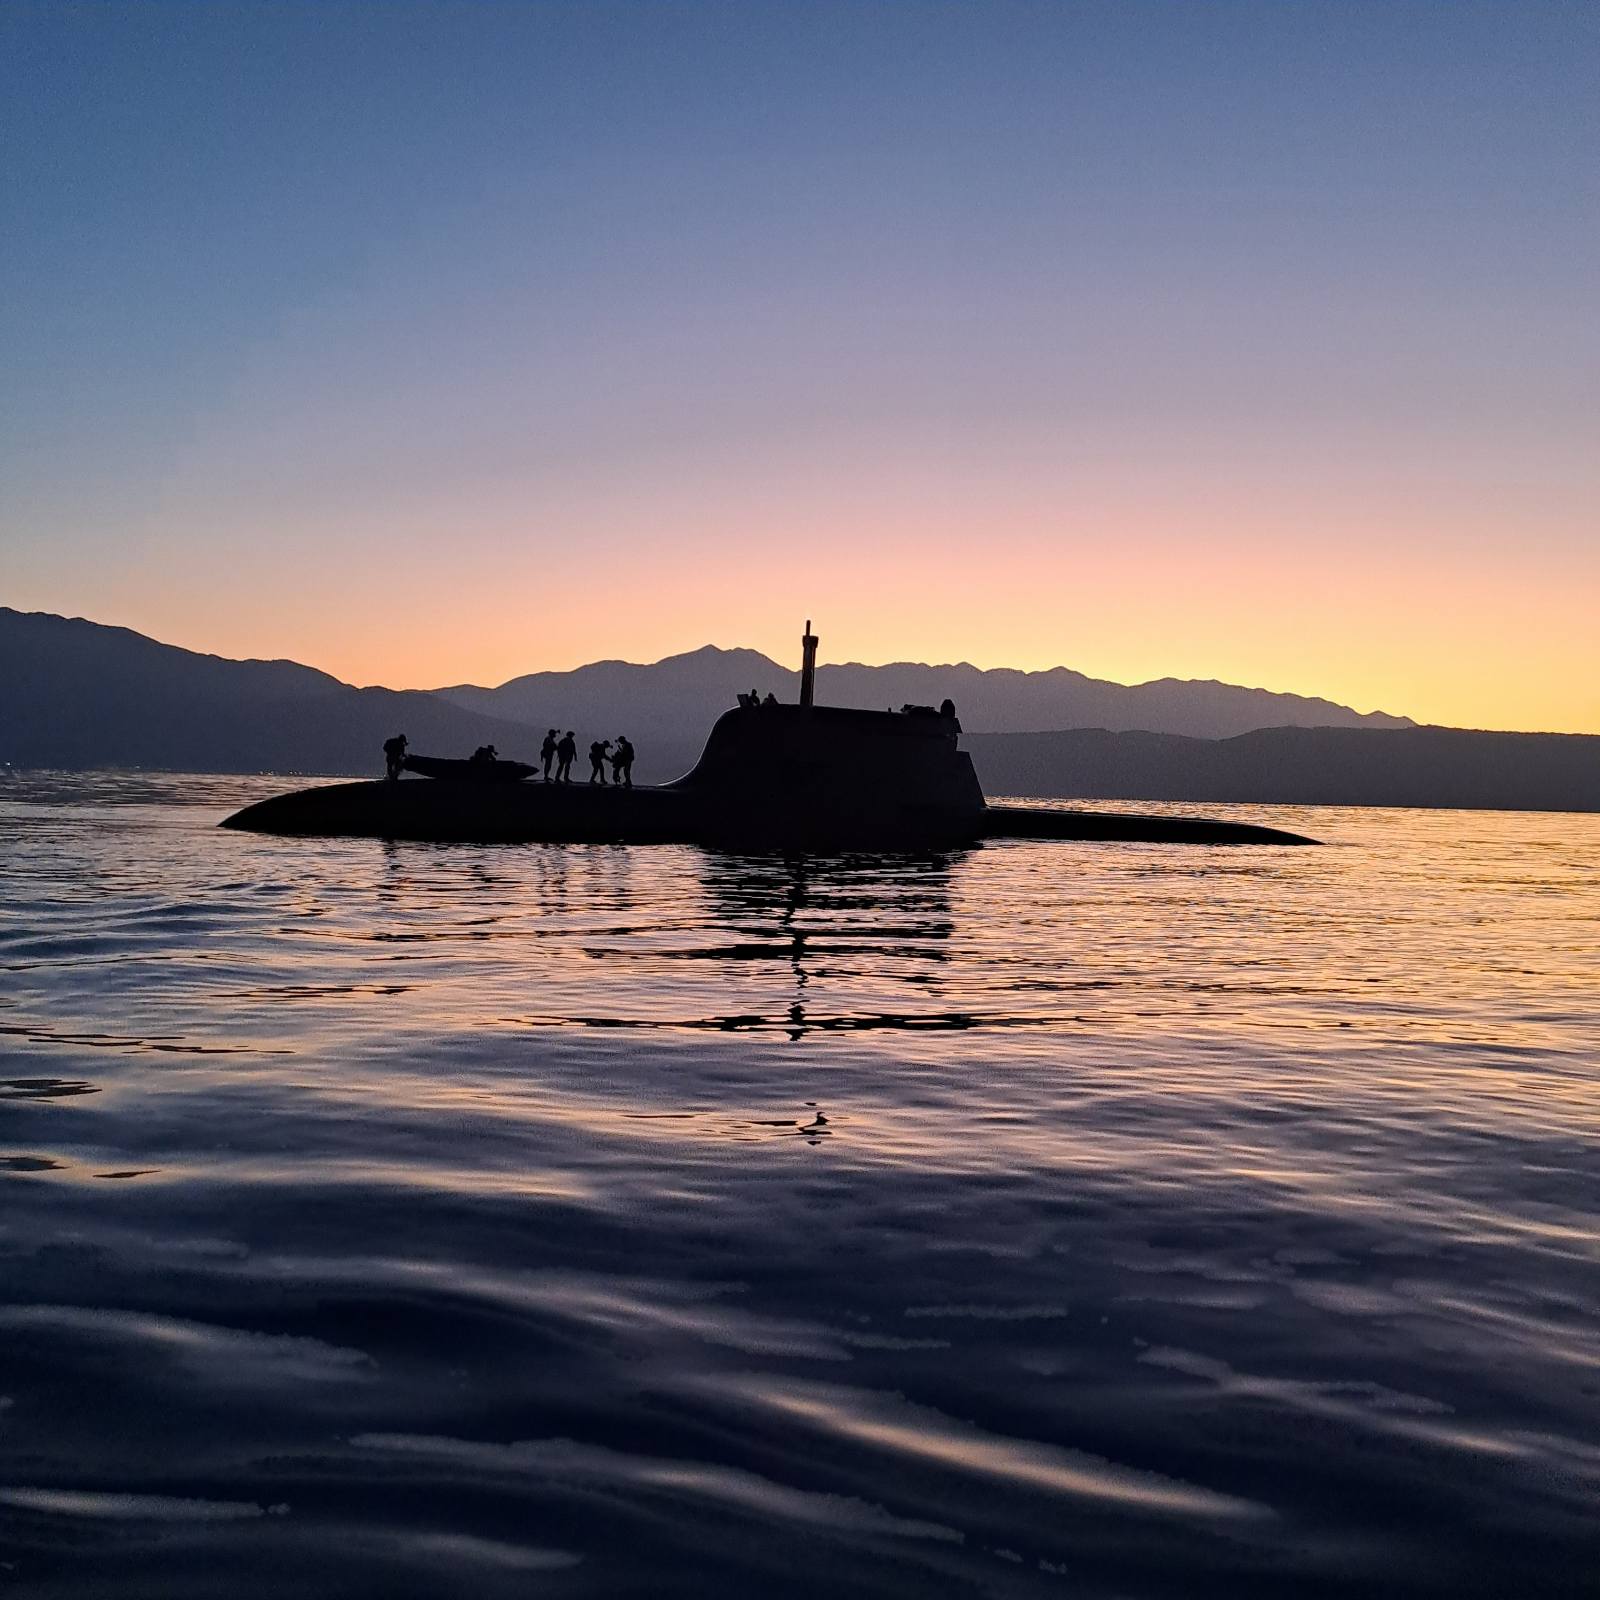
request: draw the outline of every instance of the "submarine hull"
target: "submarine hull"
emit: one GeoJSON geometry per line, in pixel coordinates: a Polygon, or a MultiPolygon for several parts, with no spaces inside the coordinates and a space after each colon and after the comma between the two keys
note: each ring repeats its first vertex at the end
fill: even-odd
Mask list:
{"type": "Polygon", "coordinates": [[[1271,827],[1201,817],[987,806],[984,814],[983,837],[1015,839],[1236,845],[1240,844],[1315,845],[1315,839],[1271,827]]]}
{"type": "Polygon", "coordinates": [[[369,781],[319,786],[259,802],[226,819],[225,827],[278,835],[363,837],[442,842],[692,843],[732,849],[801,849],[864,848],[894,850],[955,847],[992,839],[1141,842],[1196,845],[1282,845],[1314,843],[1302,836],[1261,826],[1201,818],[985,806],[970,814],[902,811],[888,818],[873,812],[751,816],[739,807],[704,803],[689,793],[668,787],[602,788],[585,785],[496,785],[443,781],[369,781]]]}

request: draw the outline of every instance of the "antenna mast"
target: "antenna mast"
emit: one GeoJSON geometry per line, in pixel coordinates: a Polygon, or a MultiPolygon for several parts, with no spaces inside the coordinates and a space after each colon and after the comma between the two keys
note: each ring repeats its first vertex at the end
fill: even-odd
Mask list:
{"type": "Polygon", "coordinates": [[[811,620],[807,619],[802,640],[802,664],[799,705],[810,708],[814,702],[814,687],[816,652],[819,641],[811,632],[811,620]]]}

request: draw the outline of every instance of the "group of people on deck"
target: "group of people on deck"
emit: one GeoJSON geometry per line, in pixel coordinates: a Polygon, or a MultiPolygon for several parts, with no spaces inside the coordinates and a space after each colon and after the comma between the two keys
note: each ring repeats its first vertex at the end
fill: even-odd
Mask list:
{"type": "MultiPolygon", "coordinates": [[[[613,740],[597,740],[588,747],[591,769],[590,784],[606,784],[605,766],[610,763],[613,785],[632,788],[631,770],[635,756],[634,746],[624,735],[613,740]]],[[[540,750],[544,782],[571,783],[571,766],[578,754],[574,732],[570,730],[559,736],[555,727],[547,731],[540,750]]],[[[407,738],[402,734],[387,740],[383,746],[387,777],[391,782],[399,778],[406,762],[407,738]]],[[[473,765],[497,762],[499,758],[494,745],[478,747],[471,759],[473,765]]]]}
{"type": "MultiPolygon", "coordinates": [[[[591,765],[590,784],[606,785],[605,765],[610,764],[612,772],[611,783],[632,788],[631,770],[635,755],[634,747],[625,736],[619,736],[614,740],[598,740],[591,743],[588,753],[591,765]]],[[[569,730],[558,738],[556,729],[552,728],[547,731],[540,750],[544,781],[571,783],[571,768],[577,753],[577,745],[573,731],[569,730]],[[556,770],[552,780],[552,762],[556,770]]]]}

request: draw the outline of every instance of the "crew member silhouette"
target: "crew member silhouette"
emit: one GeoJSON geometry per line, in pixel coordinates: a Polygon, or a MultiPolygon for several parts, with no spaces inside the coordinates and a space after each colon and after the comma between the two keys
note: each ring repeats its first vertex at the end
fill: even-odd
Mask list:
{"type": "Polygon", "coordinates": [[[591,776],[588,783],[605,785],[606,781],[604,769],[608,751],[611,746],[611,741],[593,741],[589,748],[589,757],[591,764],[591,776]]]}
{"type": "Polygon", "coordinates": [[[551,767],[557,751],[558,739],[556,729],[550,727],[541,745],[540,751],[543,767],[543,781],[547,782],[551,781],[551,767]]]}
{"type": "Polygon", "coordinates": [[[570,783],[570,770],[577,751],[576,741],[572,730],[568,730],[556,745],[557,764],[556,781],[570,783]]]}
{"type": "Polygon", "coordinates": [[[492,744],[478,747],[471,758],[474,764],[492,764],[498,760],[496,748],[492,744]]]}
{"type": "Polygon", "coordinates": [[[390,781],[398,780],[401,774],[406,753],[407,739],[403,733],[385,741],[383,748],[386,764],[386,778],[390,781]]]}
{"type": "Polygon", "coordinates": [[[618,736],[612,757],[613,773],[613,782],[632,788],[631,770],[635,753],[630,741],[624,736],[618,736]]]}

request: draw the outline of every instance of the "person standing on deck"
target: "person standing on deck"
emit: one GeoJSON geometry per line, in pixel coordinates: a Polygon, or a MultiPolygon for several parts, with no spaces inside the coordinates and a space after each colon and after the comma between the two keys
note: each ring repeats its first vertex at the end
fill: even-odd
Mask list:
{"type": "Polygon", "coordinates": [[[543,741],[540,750],[543,767],[543,781],[547,782],[551,781],[551,767],[556,754],[558,741],[556,728],[549,728],[543,741]]]}
{"type": "Polygon", "coordinates": [[[593,741],[589,748],[589,757],[591,764],[591,776],[589,780],[590,785],[597,783],[604,786],[606,782],[605,773],[605,765],[611,741],[593,741]]]}
{"type": "Polygon", "coordinates": [[[401,775],[408,741],[403,733],[385,741],[383,748],[386,764],[386,778],[390,781],[397,781],[401,775]]]}
{"type": "Polygon", "coordinates": [[[556,745],[557,766],[556,781],[570,783],[570,774],[572,763],[576,755],[577,748],[573,730],[568,730],[556,745]]]}
{"type": "Polygon", "coordinates": [[[635,753],[630,741],[624,736],[618,736],[612,757],[613,773],[613,783],[632,788],[631,771],[635,753]]]}

